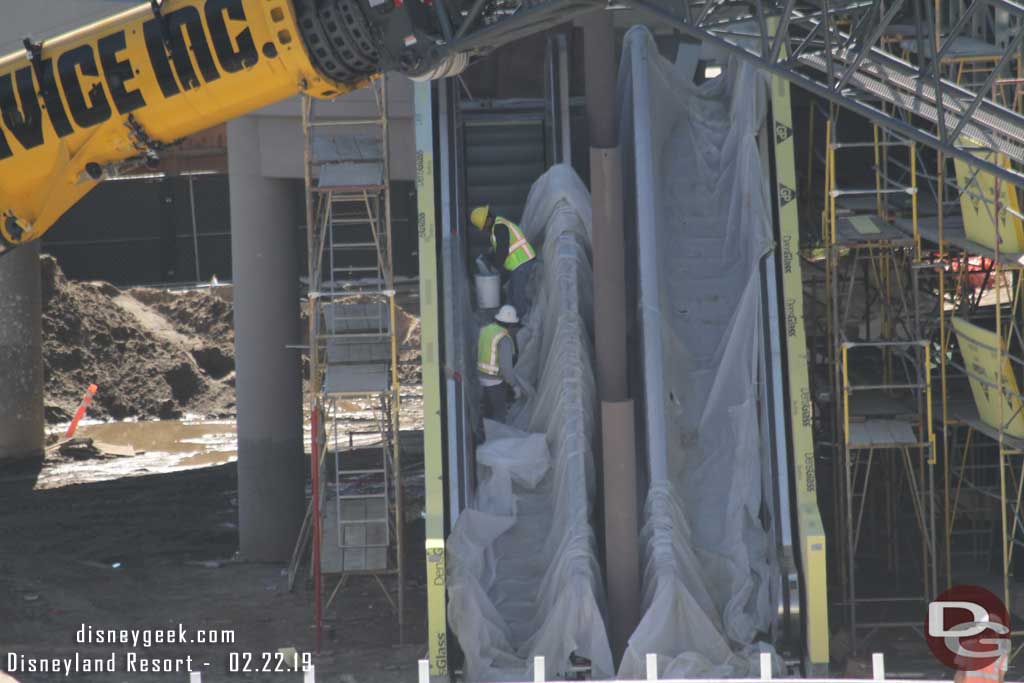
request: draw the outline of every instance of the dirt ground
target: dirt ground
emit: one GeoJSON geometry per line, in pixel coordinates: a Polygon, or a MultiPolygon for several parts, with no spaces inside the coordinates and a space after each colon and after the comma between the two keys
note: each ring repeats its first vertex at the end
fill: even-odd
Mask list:
{"type": "MultiPolygon", "coordinates": [[[[201,629],[231,630],[235,642],[229,645],[158,646],[139,651],[143,657],[191,657],[203,665],[204,681],[300,681],[299,674],[247,675],[228,673],[232,652],[271,653],[292,646],[300,653],[315,652],[311,591],[303,578],[289,593],[285,566],[232,562],[237,546],[236,468],[233,463],[214,467],[33,491],[33,472],[4,471],[0,476],[0,652],[30,656],[108,656],[114,651],[123,663],[127,648],[76,644],[76,634],[83,623],[97,629],[147,629],[183,626],[191,632],[201,629]]],[[[327,614],[321,654],[313,657],[319,682],[414,680],[416,661],[425,652],[424,574],[422,521],[407,525],[407,600],[405,645],[399,643],[395,616],[379,587],[371,579],[355,579],[342,589],[327,614]]],[[[73,676],[80,681],[188,681],[185,674],[115,675],[73,676]]],[[[19,681],[52,681],[60,678],[49,674],[17,676],[19,681]]],[[[394,580],[384,582],[394,594],[394,580]]]]}
{"type": "MultiPolygon", "coordinates": [[[[422,507],[423,485],[422,458],[416,445],[423,418],[418,361],[419,323],[415,316],[399,311],[403,390],[403,444],[406,491],[406,601],[404,639],[400,642],[396,615],[387,596],[371,577],[351,578],[325,613],[321,652],[316,653],[311,582],[304,567],[293,591],[288,590],[287,565],[245,563],[237,560],[237,475],[234,424],[234,345],[230,289],[177,291],[143,288],[122,291],[107,283],[68,281],[53,258],[43,257],[44,350],[47,419],[53,431],[62,431],[90,382],[100,386],[78,435],[119,451],[51,451],[43,463],[3,466],[0,476],[0,672],[7,668],[9,656],[117,658],[119,674],[72,675],[70,681],[188,682],[188,673],[124,673],[129,650],[144,658],[191,658],[205,681],[302,681],[301,673],[232,672],[230,668],[277,666],[277,650],[293,647],[300,657],[309,652],[317,669],[317,682],[350,683],[416,679],[416,660],[425,654],[425,598],[422,507]],[[222,644],[154,645],[150,648],[76,642],[83,624],[95,629],[176,629],[180,623],[192,637],[200,630],[228,631],[233,642],[222,644]]],[[[341,430],[365,431],[375,421],[370,405],[351,400],[342,405],[341,430]]],[[[15,675],[23,682],[69,680],[56,673],[15,675]]],[[[393,602],[397,586],[393,577],[383,579],[393,602]]]]}

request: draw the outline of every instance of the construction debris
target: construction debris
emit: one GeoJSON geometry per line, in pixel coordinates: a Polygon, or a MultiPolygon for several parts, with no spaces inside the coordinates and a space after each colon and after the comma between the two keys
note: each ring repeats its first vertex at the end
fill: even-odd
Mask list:
{"type": "Polygon", "coordinates": [[[88,438],[73,438],[63,442],[56,446],[56,452],[63,457],[78,460],[82,460],[100,457],[102,455],[99,449],[93,444],[93,440],[88,438]]]}
{"type": "Polygon", "coordinates": [[[87,437],[74,437],[68,439],[60,440],[47,448],[47,453],[68,459],[81,460],[117,457],[130,457],[140,453],[130,446],[103,443],[87,437]]]}

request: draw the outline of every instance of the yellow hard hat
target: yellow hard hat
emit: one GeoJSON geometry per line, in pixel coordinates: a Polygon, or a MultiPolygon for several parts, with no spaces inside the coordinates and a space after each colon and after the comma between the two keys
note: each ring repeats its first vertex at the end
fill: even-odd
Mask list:
{"type": "Polygon", "coordinates": [[[485,228],[490,212],[489,206],[480,206],[473,209],[470,215],[470,219],[472,224],[482,231],[485,228]]]}

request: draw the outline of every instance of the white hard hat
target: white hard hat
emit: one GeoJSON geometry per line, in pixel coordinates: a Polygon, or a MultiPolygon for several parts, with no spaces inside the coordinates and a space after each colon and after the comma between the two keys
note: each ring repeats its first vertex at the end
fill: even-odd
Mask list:
{"type": "Polygon", "coordinates": [[[519,322],[517,312],[514,306],[510,305],[503,305],[495,315],[495,320],[502,323],[511,324],[515,324],[519,322]]]}

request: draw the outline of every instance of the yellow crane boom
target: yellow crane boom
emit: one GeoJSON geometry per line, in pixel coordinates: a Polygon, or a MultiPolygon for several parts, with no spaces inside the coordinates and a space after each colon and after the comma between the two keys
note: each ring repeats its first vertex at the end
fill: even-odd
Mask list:
{"type": "MultiPolygon", "coordinates": [[[[313,0],[156,0],[37,45],[25,40],[25,51],[0,58],[0,250],[39,237],[102,179],[156,160],[162,148],[191,134],[300,93],[327,99],[366,85],[378,69],[365,16],[348,16],[354,22],[332,48],[330,31],[313,0]]],[[[360,11],[358,4],[333,1],[332,10],[360,11]]]]}

